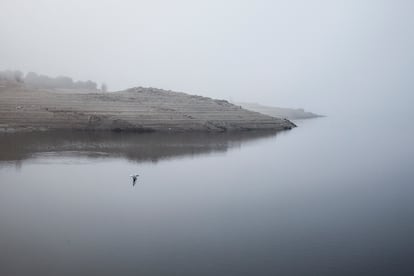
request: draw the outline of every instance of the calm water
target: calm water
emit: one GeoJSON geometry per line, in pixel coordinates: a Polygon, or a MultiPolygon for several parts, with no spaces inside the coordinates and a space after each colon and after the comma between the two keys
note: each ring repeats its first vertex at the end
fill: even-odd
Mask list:
{"type": "Polygon", "coordinates": [[[362,120],[344,120],[333,117],[298,122],[299,128],[278,134],[262,133],[207,135],[185,135],[71,133],[0,135],[0,275],[276,275],[414,275],[414,137],[412,127],[402,121],[382,119],[362,120]],[[129,175],[138,172],[140,176],[134,187],[129,175]]]}

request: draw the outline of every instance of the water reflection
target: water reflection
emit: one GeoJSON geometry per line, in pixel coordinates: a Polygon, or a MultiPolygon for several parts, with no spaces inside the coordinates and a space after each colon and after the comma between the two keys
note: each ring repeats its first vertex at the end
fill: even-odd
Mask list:
{"type": "Polygon", "coordinates": [[[361,131],[358,117],[352,122],[327,118],[304,123],[293,131],[285,132],[274,139],[274,134],[256,133],[209,135],[196,134],[192,135],[146,135],[95,133],[53,133],[21,134],[0,136],[0,241],[0,275],[67,276],[78,275],[121,276],[206,275],[224,276],[233,275],[263,276],[274,275],[413,275],[412,257],[414,253],[414,174],[412,167],[414,152],[408,145],[414,140],[413,132],[407,133],[406,125],[387,124],[393,131],[385,132],[382,124],[363,122],[369,131],[361,131]],[[19,170],[4,164],[8,162],[24,163],[19,170]],[[134,188],[130,174],[140,174],[134,188]],[[141,161],[164,160],[174,158],[155,164],[141,161]],[[176,158],[193,154],[194,158],[176,158]],[[242,150],[229,150],[240,145],[242,150]],[[92,158],[79,158],[79,154],[92,158]]]}
{"type": "Polygon", "coordinates": [[[82,156],[91,158],[121,157],[132,161],[141,162],[149,161],[154,162],[165,159],[183,156],[188,156],[218,152],[225,152],[231,148],[236,147],[240,147],[242,143],[275,136],[277,132],[256,132],[209,134],[207,133],[177,133],[173,134],[167,133],[150,133],[146,134],[124,133],[96,132],[70,132],[55,131],[51,132],[26,133],[4,134],[0,135],[0,162],[11,162],[21,167],[22,161],[39,156],[56,156],[67,155],[82,156]]]}

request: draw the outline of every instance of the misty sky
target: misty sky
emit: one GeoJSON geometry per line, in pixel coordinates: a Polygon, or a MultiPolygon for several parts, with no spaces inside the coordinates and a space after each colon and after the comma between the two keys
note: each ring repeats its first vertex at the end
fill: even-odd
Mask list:
{"type": "Polygon", "coordinates": [[[0,0],[0,69],[18,69],[25,72],[32,71],[53,76],[65,75],[82,80],[90,79],[99,82],[105,81],[111,90],[118,90],[134,86],[150,86],[236,101],[247,101],[286,107],[303,107],[309,110],[327,114],[352,107],[365,107],[380,111],[386,106],[401,106],[407,108],[412,107],[414,82],[414,0],[295,0],[277,1],[205,0],[163,0],[131,1],[109,0],[71,1],[49,0],[0,0]]]}

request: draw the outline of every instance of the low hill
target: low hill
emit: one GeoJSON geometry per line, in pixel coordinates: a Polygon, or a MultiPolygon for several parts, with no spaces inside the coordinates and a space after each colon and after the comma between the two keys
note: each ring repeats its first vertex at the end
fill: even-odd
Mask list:
{"type": "Polygon", "coordinates": [[[320,117],[323,117],[320,115],[309,112],[306,111],[302,109],[282,108],[278,107],[266,106],[255,103],[237,103],[237,104],[246,109],[264,114],[274,117],[281,118],[285,118],[290,120],[305,119],[320,117]]]}
{"type": "Polygon", "coordinates": [[[247,110],[223,100],[219,100],[198,96],[152,88],[137,87],[118,92],[106,93],[80,93],[75,89],[60,90],[56,89],[35,88],[27,86],[23,83],[3,81],[0,84],[0,131],[43,130],[69,129],[78,130],[103,130],[149,132],[154,131],[182,132],[191,131],[208,131],[213,132],[251,130],[284,130],[293,128],[295,125],[288,120],[276,118],[247,110]]]}

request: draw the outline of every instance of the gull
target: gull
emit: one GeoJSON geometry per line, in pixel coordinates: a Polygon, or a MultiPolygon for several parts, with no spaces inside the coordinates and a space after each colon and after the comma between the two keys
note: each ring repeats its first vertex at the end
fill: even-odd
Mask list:
{"type": "Polygon", "coordinates": [[[133,181],[133,184],[134,186],[137,179],[137,177],[140,175],[138,174],[133,174],[129,176],[132,177],[133,181]]]}

